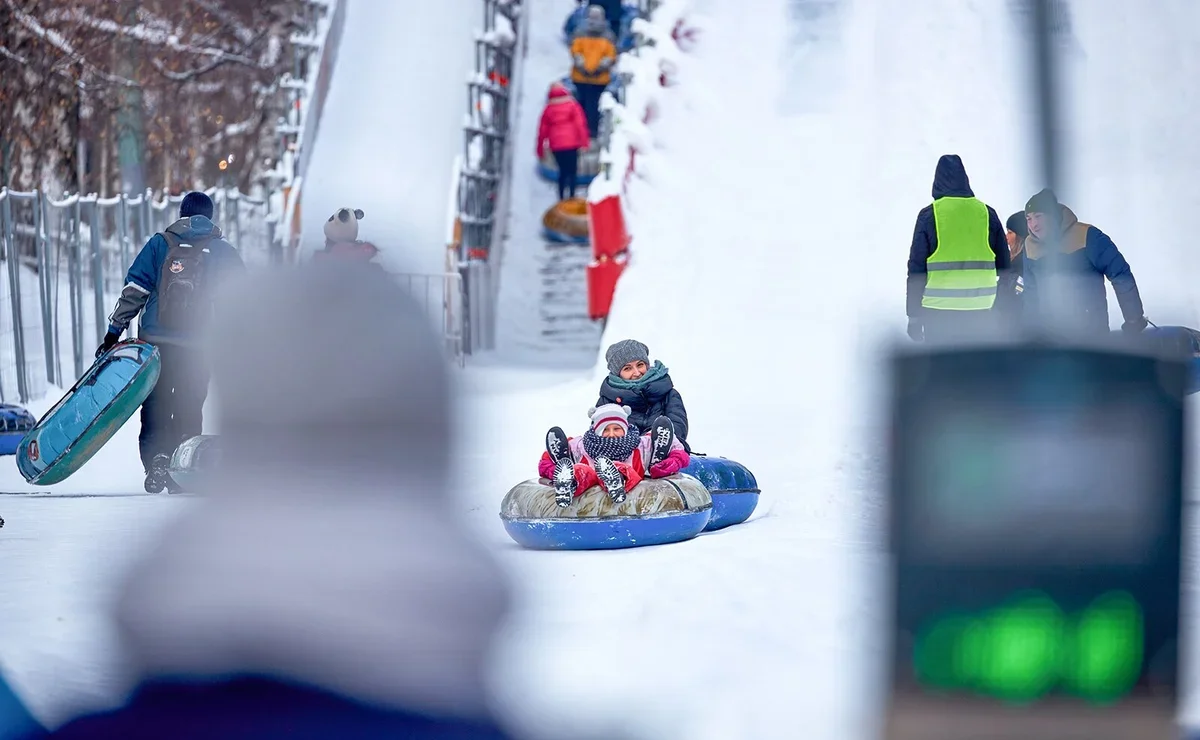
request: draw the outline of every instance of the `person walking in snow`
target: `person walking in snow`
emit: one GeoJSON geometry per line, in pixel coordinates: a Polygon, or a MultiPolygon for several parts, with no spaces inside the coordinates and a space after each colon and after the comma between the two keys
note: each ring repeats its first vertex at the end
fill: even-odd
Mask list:
{"type": "Polygon", "coordinates": [[[182,200],[179,220],[150,238],[137,255],[126,275],[125,285],[109,321],[109,329],[96,353],[97,358],[117,344],[133,319],[140,314],[140,338],[158,347],[161,365],[158,382],[141,407],[139,451],[145,474],[144,489],[151,493],[161,492],[169,483],[168,467],[171,455],[182,441],[202,433],[204,404],[207,397],[209,380],[209,362],[199,343],[213,307],[213,291],[231,273],[245,269],[237,250],[222,238],[222,231],[213,223],[214,203],[204,192],[190,192],[182,200]]]}
{"type": "Polygon", "coordinates": [[[580,149],[587,149],[590,144],[587,122],[582,108],[562,83],[556,82],[550,86],[547,103],[541,115],[538,131],[537,156],[540,162],[548,145],[554,157],[558,168],[558,199],[575,198],[576,193],[579,153],[580,149]]]}
{"type": "Polygon", "coordinates": [[[586,117],[589,134],[594,139],[598,134],[600,117],[599,102],[602,94],[611,81],[611,71],[617,60],[615,39],[605,18],[605,10],[596,4],[588,7],[588,16],[572,41],[570,51],[573,63],[572,80],[576,86],[577,97],[586,117]]]}
{"type": "Polygon", "coordinates": [[[689,453],[691,449],[688,444],[689,420],[681,395],[675,388],[667,367],[660,360],[650,364],[648,346],[638,341],[626,338],[607,347],[605,358],[609,373],[601,385],[596,406],[607,404],[626,405],[631,408],[630,422],[639,428],[646,428],[659,416],[666,416],[672,423],[674,433],[689,453]]]}
{"type": "Polygon", "coordinates": [[[555,489],[556,504],[563,507],[569,506],[574,497],[596,485],[602,485],[613,502],[619,504],[645,477],[662,478],[676,474],[690,463],[690,457],[674,433],[670,419],[664,416],[657,417],[645,435],[630,423],[630,407],[606,404],[589,409],[590,427],[582,437],[568,438],[560,427],[548,430],[546,441],[547,449],[540,459],[538,468],[540,477],[551,481],[555,489]]]}
{"type": "Polygon", "coordinates": [[[1010,258],[1010,269],[1015,276],[1014,289],[1014,295],[1021,296],[1024,290],[1024,280],[1023,276],[1025,256],[1024,251],[1026,239],[1028,235],[1027,220],[1023,211],[1010,215],[1006,222],[1006,238],[1009,246],[1010,258]]]}
{"type": "Polygon", "coordinates": [[[379,252],[378,248],[371,243],[358,240],[359,221],[366,217],[363,210],[344,207],[338,209],[324,224],[323,231],[326,238],[324,248],[312,254],[314,260],[332,260],[362,262],[370,262],[379,252]]]}
{"type": "Polygon", "coordinates": [[[1093,225],[1079,222],[1072,210],[1059,202],[1053,191],[1047,187],[1032,197],[1025,207],[1028,231],[1025,247],[1024,301],[1039,319],[1044,311],[1046,273],[1053,269],[1069,281],[1065,284],[1074,291],[1071,302],[1071,317],[1077,328],[1096,333],[1109,331],[1108,301],[1104,283],[1105,277],[1112,283],[1124,320],[1122,331],[1136,334],[1141,332],[1148,326],[1136,281],[1128,263],[1111,238],[1093,225]],[[1047,243],[1057,241],[1058,249],[1052,254],[1047,247],[1047,243]]]}
{"type": "Polygon", "coordinates": [[[975,339],[999,330],[996,313],[1011,310],[1014,280],[1010,268],[1010,252],[1004,228],[995,210],[974,196],[962,161],[958,155],[942,155],[937,163],[932,190],[933,203],[919,211],[909,252],[906,308],[909,336],[915,341],[945,342],[975,339]]]}

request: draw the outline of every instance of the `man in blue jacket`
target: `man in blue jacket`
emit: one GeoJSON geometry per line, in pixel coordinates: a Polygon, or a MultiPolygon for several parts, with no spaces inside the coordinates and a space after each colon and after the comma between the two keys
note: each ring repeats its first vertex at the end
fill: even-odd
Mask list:
{"type": "Polygon", "coordinates": [[[1104,282],[1106,277],[1111,282],[1124,318],[1122,331],[1139,334],[1149,324],[1143,314],[1143,306],[1134,276],[1127,262],[1110,237],[1094,226],[1079,222],[1072,210],[1059,203],[1054,192],[1047,187],[1028,200],[1025,211],[1029,233],[1025,241],[1024,284],[1025,313],[1036,321],[1044,312],[1044,291],[1047,272],[1057,266],[1075,294],[1071,296],[1071,318],[1075,328],[1100,333],[1109,331],[1108,301],[1104,282]],[[1056,235],[1058,242],[1057,255],[1050,254],[1047,244],[1056,235]]]}
{"type": "Polygon", "coordinates": [[[212,290],[229,270],[245,268],[236,249],[222,238],[222,232],[213,222],[214,203],[202,191],[186,194],[180,208],[180,219],[148,240],[129,269],[121,295],[110,319],[109,329],[96,353],[98,357],[118,343],[132,320],[140,314],[140,338],[157,346],[161,356],[161,370],[158,382],[142,406],[139,451],[146,476],[145,491],[157,494],[169,485],[169,458],[179,443],[202,432],[204,403],[207,396],[209,377],[208,363],[199,345],[200,335],[212,310],[212,290]]]}

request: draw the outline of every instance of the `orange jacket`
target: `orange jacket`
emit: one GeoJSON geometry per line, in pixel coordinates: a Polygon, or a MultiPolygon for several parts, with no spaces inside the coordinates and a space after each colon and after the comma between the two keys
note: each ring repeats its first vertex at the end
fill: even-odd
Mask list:
{"type": "Polygon", "coordinates": [[[570,51],[573,59],[583,58],[583,70],[576,64],[572,70],[572,80],[576,83],[600,85],[607,86],[611,80],[611,66],[615,64],[617,56],[616,48],[608,38],[601,36],[579,36],[573,40],[570,51]],[[609,63],[602,68],[602,63],[605,59],[609,63]]]}

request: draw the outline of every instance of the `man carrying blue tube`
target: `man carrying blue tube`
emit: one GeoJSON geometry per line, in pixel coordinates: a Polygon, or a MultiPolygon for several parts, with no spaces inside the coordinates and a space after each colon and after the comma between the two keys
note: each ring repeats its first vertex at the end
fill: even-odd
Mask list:
{"type": "Polygon", "coordinates": [[[117,344],[133,319],[140,313],[140,338],[158,347],[162,367],[156,386],[142,406],[139,451],[145,474],[145,491],[158,494],[170,484],[168,470],[171,455],[180,442],[202,433],[204,403],[207,397],[210,366],[199,345],[202,332],[212,311],[213,288],[232,271],[245,269],[237,250],[222,238],[222,231],[213,223],[214,203],[205,193],[191,191],[182,201],[179,220],[150,238],[137,255],[127,274],[124,288],[110,319],[109,329],[96,353],[98,357],[117,344]]]}

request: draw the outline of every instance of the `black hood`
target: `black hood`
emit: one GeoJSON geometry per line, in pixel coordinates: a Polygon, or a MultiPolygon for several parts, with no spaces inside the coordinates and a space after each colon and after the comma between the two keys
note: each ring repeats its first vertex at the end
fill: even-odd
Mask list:
{"type": "Polygon", "coordinates": [[[942,155],[939,160],[936,168],[932,190],[932,197],[936,199],[944,197],[975,197],[971,189],[968,177],[961,159],[958,155],[942,155]]]}

